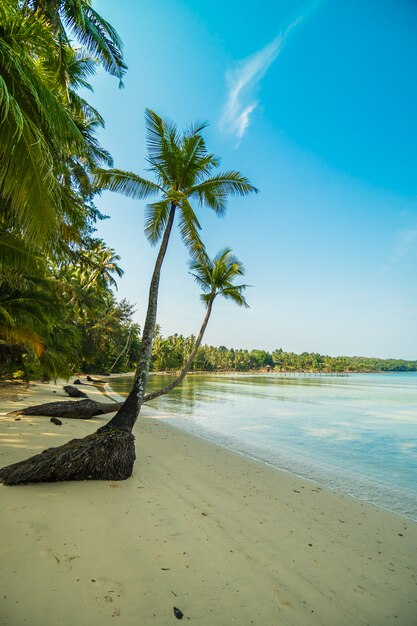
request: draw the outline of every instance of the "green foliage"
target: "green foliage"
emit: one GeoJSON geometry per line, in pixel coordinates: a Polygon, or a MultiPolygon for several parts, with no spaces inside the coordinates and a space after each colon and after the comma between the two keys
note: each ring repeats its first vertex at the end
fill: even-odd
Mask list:
{"type": "Polygon", "coordinates": [[[191,274],[194,278],[196,282],[202,290],[201,299],[207,305],[220,295],[227,299],[232,300],[235,304],[249,308],[243,294],[249,285],[244,284],[238,285],[233,284],[233,280],[238,276],[243,276],[245,272],[243,265],[230,249],[226,248],[220,252],[212,259],[204,252],[197,258],[191,260],[189,264],[191,274]]]}
{"type": "MultiPolygon", "coordinates": [[[[263,350],[228,349],[224,346],[216,347],[202,344],[199,349],[191,371],[235,371],[239,372],[264,371],[270,368],[274,372],[341,373],[358,372],[400,372],[417,371],[417,361],[410,361],[394,359],[383,359],[360,357],[332,357],[318,354],[305,352],[298,354],[277,349],[270,353],[263,350]]],[[[185,337],[176,334],[163,339],[159,332],[154,343],[152,361],[152,371],[174,371],[182,369],[195,342],[195,336],[185,337]]]]}
{"type": "Polygon", "coordinates": [[[66,376],[84,366],[103,369],[133,368],[138,350],[138,327],[130,320],[134,309],[126,302],[117,303],[111,290],[116,285],[115,276],[122,276],[118,255],[101,240],[92,237],[95,220],[103,218],[92,203],[97,187],[92,185],[92,170],[101,165],[112,166],[111,156],[98,142],[95,131],[105,123],[99,113],[77,93],[77,88],[90,88],[87,78],[93,74],[98,62],[121,80],[126,68],[121,55],[121,42],[115,30],[92,8],[90,0],[2,0],[0,9],[0,376],[20,375],[26,378],[66,376]]]}
{"type": "Polygon", "coordinates": [[[151,244],[155,245],[161,238],[166,228],[171,210],[177,211],[179,231],[182,239],[193,257],[197,258],[205,252],[200,236],[201,227],[191,201],[196,200],[200,206],[206,205],[219,215],[225,213],[227,197],[231,195],[245,195],[257,191],[242,174],[236,171],[215,172],[220,163],[219,158],[208,152],[202,133],[206,123],[196,123],[180,133],[173,122],[163,119],[152,110],[146,109],[145,115],[149,170],[153,175],[155,180],[151,181],[131,172],[114,169],[97,169],[95,181],[98,187],[119,192],[131,198],[144,199],[159,195],[161,199],[147,205],[145,220],[145,233],[151,244]]]}

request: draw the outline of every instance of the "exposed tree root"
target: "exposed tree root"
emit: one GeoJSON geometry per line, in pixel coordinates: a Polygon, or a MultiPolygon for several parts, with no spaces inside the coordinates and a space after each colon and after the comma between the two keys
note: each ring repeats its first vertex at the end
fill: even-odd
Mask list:
{"type": "Polygon", "coordinates": [[[96,480],[125,480],[131,476],[136,455],[135,454],[134,436],[130,433],[114,429],[94,433],[82,439],[74,439],[64,445],[46,450],[26,460],[5,467],[0,470],[0,481],[7,485],[43,482],[96,480]]]}

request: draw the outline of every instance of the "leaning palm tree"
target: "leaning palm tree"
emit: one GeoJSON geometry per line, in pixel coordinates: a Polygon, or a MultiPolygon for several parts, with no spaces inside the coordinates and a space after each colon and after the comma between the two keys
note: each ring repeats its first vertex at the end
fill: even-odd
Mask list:
{"type": "Polygon", "coordinates": [[[174,123],[163,119],[149,108],[145,113],[149,170],[155,175],[153,181],[129,172],[113,169],[100,171],[97,175],[97,183],[100,188],[121,192],[128,197],[142,199],[158,194],[161,199],[147,205],[145,232],[151,244],[160,243],[150,286],[147,313],[142,338],[140,355],[132,389],[121,409],[101,430],[122,430],[130,433],[137,418],[144,397],[148,376],[156,317],[160,274],[174,223],[177,217],[181,237],[193,257],[198,258],[205,251],[199,232],[201,227],[191,202],[195,199],[201,207],[207,206],[218,215],[225,214],[227,197],[231,195],[244,195],[257,191],[242,174],[234,170],[216,172],[221,159],[208,152],[202,133],[206,123],[196,123],[181,134],[174,123]]]}
{"type": "Polygon", "coordinates": [[[175,219],[178,218],[180,233],[192,256],[196,258],[205,251],[199,232],[201,228],[192,204],[195,199],[199,205],[209,207],[218,215],[224,214],[228,195],[245,195],[257,191],[243,175],[236,171],[216,172],[221,160],[208,152],[202,133],[206,123],[195,124],[181,133],[174,124],[163,119],[150,109],[146,109],[147,145],[149,154],[147,160],[155,180],[149,180],[133,173],[114,169],[98,171],[96,182],[99,187],[121,192],[130,197],[142,199],[158,194],[160,199],[148,205],[145,232],[152,244],[160,243],[150,285],[147,311],[137,368],[132,389],[123,405],[112,419],[95,433],[81,440],[75,440],[58,448],[51,449],[24,462],[0,470],[0,479],[7,484],[64,480],[109,479],[113,480],[126,479],[131,475],[135,458],[133,428],[143,403],[151,358],[152,343],[156,320],[160,275],[175,219]]]}
{"type": "Polygon", "coordinates": [[[144,396],[145,403],[169,392],[176,387],[180,385],[191,368],[200,346],[211,315],[214,301],[219,295],[232,301],[239,306],[249,307],[243,294],[248,285],[244,284],[236,285],[232,283],[237,276],[243,276],[245,272],[243,265],[228,247],[220,252],[211,260],[205,252],[197,259],[190,260],[190,267],[192,275],[202,290],[201,298],[206,307],[206,314],[192,350],[187,359],[178,377],[166,386],[144,396]]]}

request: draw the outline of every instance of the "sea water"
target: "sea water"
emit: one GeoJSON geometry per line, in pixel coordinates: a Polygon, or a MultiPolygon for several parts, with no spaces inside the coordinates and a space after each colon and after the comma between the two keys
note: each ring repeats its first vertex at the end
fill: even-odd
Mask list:
{"type": "MultiPolygon", "coordinates": [[[[188,377],[179,388],[149,403],[180,427],[242,453],[256,458],[282,469],[417,520],[417,373],[353,374],[347,376],[270,374],[193,375],[188,377]]],[[[113,389],[122,395],[130,388],[131,377],[112,380],[113,389]]],[[[171,380],[169,376],[151,375],[148,390],[159,388],[171,380]]]]}

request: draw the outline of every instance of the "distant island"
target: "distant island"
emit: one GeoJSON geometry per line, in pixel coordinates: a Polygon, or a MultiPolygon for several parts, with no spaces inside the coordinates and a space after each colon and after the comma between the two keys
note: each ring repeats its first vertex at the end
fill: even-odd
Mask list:
{"type": "MultiPolygon", "coordinates": [[[[334,357],[317,353],[304,352],[300,354],[285,351],[280,348],[270,352],[259,349],[252,350],[228,348],[224,346],[215,347],[208,345],[202,345],[199,349],[193,367],[191,371],[213,372],[230,371],[243,372],[269,370],[276,372],[346,373],[361,372],[365,373],[380,372],[417,372],[417,360],[390,359],[356,356],[338,356],[334,357]]],[[[151,371],[175,371],[181,369],[195,341],[195,336],[186,337],[176,334],[164,338],[158,334],[154,339],[151,371]]]]}

